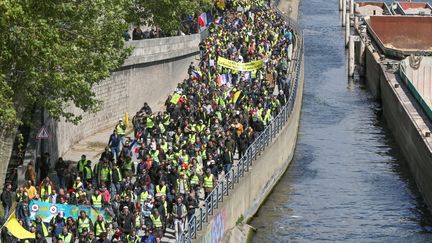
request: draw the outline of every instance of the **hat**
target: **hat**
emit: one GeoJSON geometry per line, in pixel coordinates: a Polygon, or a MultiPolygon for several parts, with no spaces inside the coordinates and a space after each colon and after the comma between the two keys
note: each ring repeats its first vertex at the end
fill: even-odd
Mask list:
{"type": "Polygon", "coordinates": [[[77,177],[76,179],[77,181],[82,179],[79,178],[81,177],[77,177]]]}
{"type": "Polygon", "coordinates": [[[123,209],[129,209],[128,206],[124,206],[123,209]]]}

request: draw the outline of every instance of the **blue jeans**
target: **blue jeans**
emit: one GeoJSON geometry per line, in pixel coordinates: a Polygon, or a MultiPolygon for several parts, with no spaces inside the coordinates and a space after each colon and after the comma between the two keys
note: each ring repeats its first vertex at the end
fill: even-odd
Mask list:
{"type": "Polygon", "coordinates": [[[114,197],[116,193],[120,193],[121,192],[121,188],[120,183],[111,183],[110,190],[111,188],[111,198],[115,198],[114,197]]]}
{"type": "Polygon", "coordinates": [[[115,164],[117,161],[117,159],[120,154],[120,150],[119,147],[111,147],[111,151],[113,156],[114,162],[115,164]]]}
{"type": "Polygon", "coordinates": [[[29,231],[31,228],[31,222],[30,217],[26,217],[25,220],[26,226],[29,231]]]}
{"type": "Polygon", "coordinates": [[[225,175],[228,174],[232,167],[232,165],[233,164],[229,163],[224,165],[224,169],[225,175]]]}
{"type": "Polygon", "coordinates": [[[10,207],[9,206],[5,206],[7,207],[4,207],[4,221],[5,223],[9,215],[10,211],[10,207]]]}
{"type": "Polygon", "coordinates": [[[65,188],[65,179],[63,175],[58,174],[59,187],[61,188],[65,188]]]}

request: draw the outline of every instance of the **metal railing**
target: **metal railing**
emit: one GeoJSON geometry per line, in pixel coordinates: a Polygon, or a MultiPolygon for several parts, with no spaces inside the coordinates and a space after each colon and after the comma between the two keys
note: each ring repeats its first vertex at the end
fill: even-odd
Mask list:
{"type": "Polygon", "coordinates": [[[219,181],[213,190],[207,197],[204,202],[204,206],[200,207],[188,222],[186,229],[180,237],[179,243],[188,243],[195,239],[198,231],[203,230],[203,224],[209,222],[209,218],[224,200],[224,199],[230,195],[230,190],[234,190],[235,184],[239,183],[241,178],[249,171],[253,163],[266,147],[270,145],[277,136],[288,120],[293,110],[297,94],[297,90],[301,72],[303,53],[303,34],[296,21],[284,15],[280,10],[276,9],[278,13],[282,16],[293,30],[295,38],[295,45],[293,59],[291,63],[292,71],[288,73],[288,80],[291,80],[291,86],[289,97],[287,102],[277,116],[265,128],[248,148],[238,162],[224,177],[221,181],[219,181]]]}

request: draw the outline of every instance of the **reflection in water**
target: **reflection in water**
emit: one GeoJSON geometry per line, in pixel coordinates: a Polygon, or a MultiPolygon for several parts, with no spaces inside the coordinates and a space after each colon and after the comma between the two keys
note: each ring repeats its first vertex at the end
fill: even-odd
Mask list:
{"type": "Polygon", "coordinates": [[[294,159],[290,167],[251,223],[258,230],[252,242],[308,242],[312,241],[387,242],[423,242],[432,238],[431,217],[427,210],[417,189],[408,167],[383,119],[380,106],[373,99],[361,83],[347,81],[346,75],[345,52],[343,45],[343,33],[339,24],[338,1],[303,0],[301,6],[301,24],[304,29],[305,39],[305,86],[303,106],[298,142],[294,159]]]}

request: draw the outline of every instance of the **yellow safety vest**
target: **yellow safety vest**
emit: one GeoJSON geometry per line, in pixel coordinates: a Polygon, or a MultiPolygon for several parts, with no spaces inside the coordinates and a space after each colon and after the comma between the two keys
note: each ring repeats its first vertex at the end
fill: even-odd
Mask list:
{"type": "Polygon", "coordinates": [[[162,188],[159,184],[156,188],[156,192],[160,194],[165,196],[166,194],[166,185],[162,186],[162,188]]]}
{"type": "MultiPolygon", "coordinates": [[[[184,191],[187,192],[189,191],[187,180],[188,179],[183,179],[184,183],[183,182],[184,186],[184,191]]],[[[177,179],[177,192],[181,191],[180,190],[180,179],[177,179]]]]}
{"type": "Polygon", "coordinates": [[[146,201],[148,196],[148,192],[146,191],[142,192],[141,191],[140,197],[140,201],[141,205],[143,205],[145,201],[146,201]]]}
{"type": "Polygon", "coordinates": [[[141,216],[137,215],[139,216],[135,217],[135,227],[137,228],[141,228],[141,216]]]}
{"type": "Polygon", "coordinates": [[[106,168],[102,168],[100,173],[100,177],[99,179],[104,182],[108,181],[108,177],[110,172],[110,169],[105,167],[106,168]]]}
{"type": "Polygon", "coordinates": [[[90,167],[87,166],[85,167],[84,168],[86,172],[86,178],[84,179],[88,180],[91,180],[92,178],[92,171],[90,167]]]}
{"type": "MultiPolygon", "coordinates": [[[[45,237],[49,236],[48,235],[48,231],[44,223],[42,221],[41,223],[44,236],[45,237]]],[[[35,220],[32,224],[33,227],[36,227],[37,224],[35,220]]]]}
{"type": "Polygon", "coordinates": [[[73,189],[77,190],[78,188],[82,187],[83,183],[82,185],[82,182],[77,183],[75,182],[73,186],[73,189]]]}
{"type": "Polygon", "coordinates": [[[152,117],[147,117],[146,122],[146,128],[153,128],[154,126],[154,122],[152,117]]]}
{"type": "Polygon", "coordinates": [[[161,123],[159,123],[159,127],[162,134],[164,134],[166,130],[163,124],[161,123]]]}
{"type": "Polygon", "coordinates": [[[190,182],[191,185],[195,185],[194,186],[199,184],[199,179],[197,175],[195,175],[191,177],[190,182]]]}
{"type": "Polygon", "coordinates": [[[116,127],[117,134],[122,136],[125,135],[125,128],[124,130],[120,124],[119,123],[116,127]]]}
{"type": "Polygon", "coordinates": [[[204,187],[207,188],[213,188],[213,176],[212,174],[209,176],[205,176],[204,179],[204,187]]]}
{"type": "MultiPolygon", "coordinates": [[[[43,186],[41,187],[41,191],[40,195],[41,197],[45,195],[45,186],[43,186]]],[[[51,185],[48,185],[48,195],[50,195],[52,191],[52,189],[51,185]]]]}
{"type": "Polygon", "coordinates": [[[102,221],[102,222],[97,221],[95,224],[95,235],[99,238],[102,233],[106,233],[107,231],[106,232],[105,222],[102,221]]]}
{"type": "Polygon", "coordinates": [[[93,207],[97,208],[101,208],[102,206],[102,195],[99,194],[98,196],[93,195],[92,198],[93,207]]]}
{"type": "Polygon", "coordinates": [[[169,144],[165,143],[160,145],[162,150],[166,153],[168,149],[168,145],[169,144]]]}
{"type": "Polygon", "coordinates": [[[157,228],[161,228],[162,226],[162,224],[160,216],[157,218],[154,217],[154,215],[151,215],[150,217],[154,226],[157,228]]]}
{"type": "Polygon", "coordinates": [[[83,172],[84,168],[84,167],[87,163],[88,160],[79,160],[78,163],[78,170],[81,174],[83,172]]]}
{"type": "Polygon", "coordinates": [[[120,183],[122,180],[122,176],[120,172],[119,168],[114,168],[116,169],[111,170],[111,174],[115,171],[116,171],[118,175],[119,181],[120,183]]]}
{"type": "Polygon", "coordinates": [[[79,225],[78,229],[79,233],[82,233],[82,231],[85,227],[86,228],[89,230],[90,226],[90,221],[88,217],[87,216],[84,220],[84,222],[81,218],[80,216],[78,220],[79,221],[79,225]]]}
{"type": "Polygon", "coordinates": [[[137,237],[136,235],[134,240],[131,240],[131,236],[129,235],[126,237],[127,243],[139,243],[139,242],[138,235],[137,237]]]}
{"type": "Polygon", "coordinates": [[[59,239],[61,239],[63,243],[71,243],[72,241],[72,234],[68,233],[67,235],[63,235],[63,234],[62,232],[59,236],[59,239]]]}
{"type": "Polygon", "coordinates": [[[159,150],[155,150],[154,152],[152,151],[150,151],[150,155],[154,161],[160,162],[159,161],[159,156],[158,158],[159,154],[159,150]]]}

